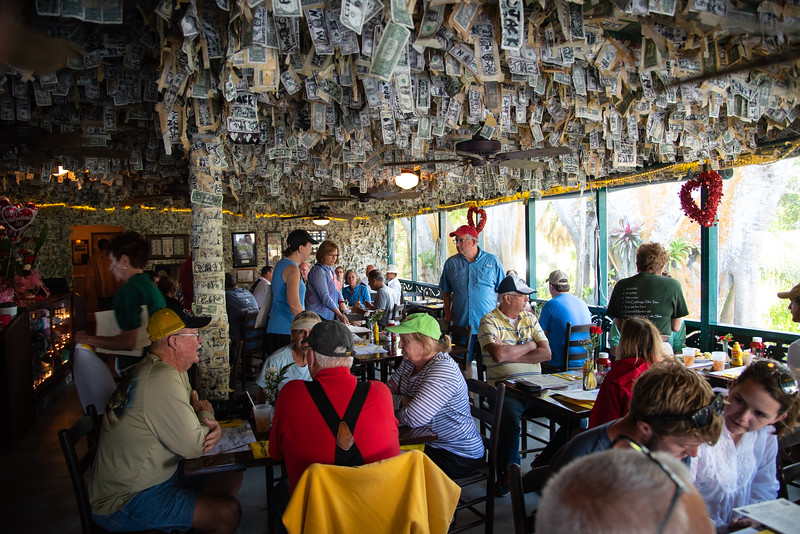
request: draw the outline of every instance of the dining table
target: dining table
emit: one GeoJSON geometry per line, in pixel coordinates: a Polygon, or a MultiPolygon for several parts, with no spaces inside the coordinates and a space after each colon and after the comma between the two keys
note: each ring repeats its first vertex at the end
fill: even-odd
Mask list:
{"type": "MultiPolygon", "coordinates": [[[[269,534],[273,534],[274,528],[272,519],[273,513],[272,493],[275,483],[274,470],[276,466],[281,468],[281,476],[286,477],[284,461],[270,458],[268,452],[269,432],[257,432],[254,419],[250,417],[249,423],[257,442],[256,448],[261,452],[262,457],[256,458],[251,448],[229,452],[224,452],[192,459],[186,459],[181,462],[181,468],[184,476],[193,476],[204,475],[224,471],[243,471],[248,469],[264,467],[267,511],[267,524],[269,534]]],[[[403,425],[399,425],[399,442],[401,447],[410,447],[432,442],[438,440],[438,434],[428,426],[413,428],[403,425]]]]}
{"type": "Polygon", "coordinates": [[[524,399],[529,399],[533,401],[533,406],[529,412],[534,417],[543,417],[566,428],[567,435],[571,436],[575,430],[581,428],[582,420],[588,418],[592,409],[585,404],[579,403],[563,395],[559,395],[559,391],[565,391],[569,389],[581,389],[581,380],[575,380],[573,384],[533,391],[522,386],[514,381],[503,381],[506,385],[506,394],[518,396],[524,399]]]}

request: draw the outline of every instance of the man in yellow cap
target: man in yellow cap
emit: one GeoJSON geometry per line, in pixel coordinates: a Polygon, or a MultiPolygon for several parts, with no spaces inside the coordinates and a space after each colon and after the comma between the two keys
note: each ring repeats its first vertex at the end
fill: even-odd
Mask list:
{"type": "Polygon", "coordinates": [[[187,370],[199,361],[198,352],[201,340],[198,329],[209,325],[210,317],[197,317],[180,308],[163,308],[150,316],[147,331],[152,344],[147,355],[120,385],[109,401],[88,489],[94,522],[109,531],[130,531],[156,529],[165,531],[193,529],[221,533],[234,533],[241,519],[241,506],[236,498],[242,479],[242,473],[233,472],[183,479],[178,470],[179,459],[199,457],[219,443],[221,431],[209,402],[200,400],[189,384],[187,370]]]}

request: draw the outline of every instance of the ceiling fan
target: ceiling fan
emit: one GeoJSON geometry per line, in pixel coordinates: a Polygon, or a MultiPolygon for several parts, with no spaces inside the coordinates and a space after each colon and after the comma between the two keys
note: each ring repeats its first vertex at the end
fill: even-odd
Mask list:
{"type": "Polygon", "coordinates": [[[329,206],[325,205],[318,205],[311,208],[311,212],[303,215],[297,215],[286,217],[282,217],[282,219],[312,219],[313,223],[319,226],[324,226],[330,223],[331,220],[343,220],[352,221],[355,217],[354,215],[345,213],[331,212],[329,206]]]}
{"type": "Polygon", "coordinates": [[[550,147],[535,149],[515,151],[500,153],[502,145],[500,141],[488,140],[476,134],[472,139],[456,143],[456,153],[460,158],[441,159],[431,160],[401,161],[388,162],[383,165],[388,166],[417,165],[443,163],[452,163],[469,164],[474,167],[483,167],[493,165],[502,165],[514,168],[527,169],[534,169],[547,165],[543,162],[531,161],[531,158],[542,158],[575,153],[574,149],[570,147],[550,147]]]}
{"type": "Polygon", "coordinates": [[[397,191],[381,190],[376,187],[371,187],[367,189],[365,193],[361,193],[359,187],[351,187],[349,191],[350,196],[338,195],[321,195],[321,199],[325,201],[344,201],[357,200],[360,202],[367,202],[371,200],[400,200],[415,199],[420,197],[423,193],[416,191],[397,191]]]}

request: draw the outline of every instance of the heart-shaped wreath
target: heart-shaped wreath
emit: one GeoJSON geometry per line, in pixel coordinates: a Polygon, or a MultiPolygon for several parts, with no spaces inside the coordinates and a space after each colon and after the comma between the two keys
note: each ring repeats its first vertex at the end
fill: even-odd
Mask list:
{"type": "Polygon", "coordinates": [[[682,209],[688,217],[704,227],[710,227],[717,221],[717,212],[722,195],[722,180],[719,174],[712,170],[702,172],[700,175],[687,181],[680,190],[679,196],[682,209]],[[693,190],[702,188],[705,187],[707,191],[707,199],[704,210],[697,206],[691,195],[693,190]]]}
{"type": "Polygon", "coordinates": [[[473,206],[468,209],[467,215],[468,221],[469,226],[474,227],[479,234],[483,229],[487,221],[487,215],[485,210],[477,208],[473,206]],[[477,224],[475,223],[473,219],[476,214],[479,218],[477,224]]]}
{"type": "Polygon", "coordinates": [[[23,233],[33,222],[39,209],[33,203],[29,202],[12,205],[5,196],[0,199],[0,224],[5,228],[7,236],[14,238],[23,233]]]}

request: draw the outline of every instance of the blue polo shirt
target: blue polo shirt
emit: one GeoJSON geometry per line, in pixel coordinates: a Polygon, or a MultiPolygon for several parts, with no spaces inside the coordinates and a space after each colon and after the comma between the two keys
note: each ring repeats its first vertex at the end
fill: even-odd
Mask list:
{"type": "Polygon", "coordinates": [[[472,326],[474,335],[478,332],[481,318],[497,306],[497,290],[505,275],[502,265],[496,256],[479,249],[477,258],[471,264],[462,254],[457,254],[447,259],[444,266],[439,285],[442,292],[451,293],[452,301],[451,307],[453,324],[459,326],[472,326]]]}
{"type": "MultiPolygon", "coordinates": [[[[549,341],[552,355],[549,364],[556,367],[562,367],[564,356],[564,347],[567,321],[573,325],[581,325],[591,323],[592,316],[587,304],[581,299],[569,293],[561,293],[545,303],[540,313],[539,322],[541,326],[546,333],[549,341]]],[[[580,360],[572,360],[568,363],[570,368],[583,367],[585,359],[580,360]]],[[[589,335],[585,333],[571,335],[571,340],[588,339],[589,335]]],[[[582,352],[582,347],[571,347],[570,353],[582,352]]]]}

